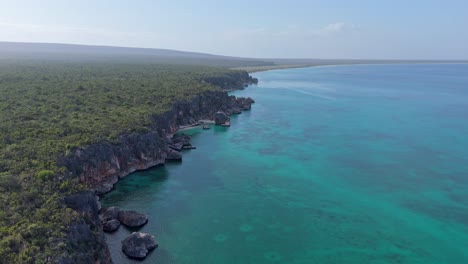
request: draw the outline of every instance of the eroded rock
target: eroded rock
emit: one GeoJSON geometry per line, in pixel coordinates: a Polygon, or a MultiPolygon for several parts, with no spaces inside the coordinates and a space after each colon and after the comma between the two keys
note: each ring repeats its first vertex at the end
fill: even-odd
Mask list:
{"type": "Polygon", "coordinates": [[[115,219],[118,219],[119,211],[120,211],[118,207],[113,206],[111,207],[101,209],[101,212],[100,217],[102,221],[107,221],[115,219]]]}
{"type": "Polygon", "coordinates": [[[220,125],[224,124],[230,120],[230,118],[226,115],[227,114],[221,111],[217,111],[214,116],[214,120],[216,125],[220,125]]]}
{"type": "Polygon", "coordinates": [[[158,246],[153,235],[152,237],[150,234],[138,232],[134,232],[124,240],[122,242],[122,250],[128,257],[138,259],[144,259],[150,251],[154,249],[158,246]]]}
{"type": "Polygon", "coordinates": [[[173,144],[177,144],[182,143],[182,146],[189,144],[191,137],[185,134],[181,133],[177,133],[171,139],[173,144]]]}
{"type": "Polygon", "coordinates": [[[120,222],[116,219],[112,219],[112,220],[107,221],[103,223],[103,231],[106,232],[113,232],[117,230],[120,226],[120,222]]]}
{"type": "Polygon", "coordinates": [[[97,195],[101,195],[105,194],[109,192],[113,189],[113,185],[109,183],[105,183],[101,185],[96,187],[95,190],[95,191],[97,195]]]}
{"type": "Polygon", "coordinates": [[[184,143],[183,142],[179,142],[177,143],[169,144],[169,148],[177,151],[181,151],[184,145],[184,143]]]}
{"type": "Polygon", "coordinates": [[[182,159],[182,155],[180,151],[178,151],[171,149],[168,153],[166,159],[166,161],[181,161],[182,159]]]}
{"type": "Polygon", "coordinates": [[[133,211],[120,211],[118,214],[118,219],[120,223],[128,227],[140,227],[146,224],[148,220],[148,219],[147,215],[133,211]]]}

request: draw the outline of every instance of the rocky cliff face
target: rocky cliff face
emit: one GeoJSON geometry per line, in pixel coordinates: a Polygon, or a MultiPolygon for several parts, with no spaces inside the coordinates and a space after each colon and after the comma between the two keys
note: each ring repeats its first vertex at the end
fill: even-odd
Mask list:
{"type": "Polygon", "coordinates": [[[66,197],[65,196],[64,202],[66,206],[78,212],[81,216],[81,218],[76,219],[69,229],[68,236],[68,241],[64,241],[73,251],[63,255],[55,262],[62,264],[91,263],[101,264],[102,263],[112,263],[109,250],[106,244],[100,221],[98,214],[100,207],[97,197],[94,192],[87,191],[66,197]]]}
{"type": "MultiPolygon", "coordinates": [[[[59,263],[88,263],[93,257],[95,263],[112,263],[105,243],[101,225],[98,218],[99,208],[95,194],[103,194],[111,190],[116,182],[121,178],[135,171],[149,168],[164,163],[169,156],[174,156],[175,151],[171,137],[181,126],[196,124],[198,120],[213,119],[214,113],[222,111],[229,115],[239,113],[243,110],[248,110],[253,102],[250,98],[238,98],[229,95],[224,91],[209,91],[201,94],[189,101],[175,103],[170,111],[162,115],[152,116],[152,125],[149,133],[123,135],[119,138],[119,142],[115,144],[104,142],[73,150],[68,156],[59,161],[59,165],[65,166],[70,173],[79,178],[81,182],[89,186],[92,192],[81,193],[65,199],[65,204],[80,213],[83,217],[76,222],[70,229],[70,242],[76,244],[75,261],[71,259],[62,259],[59,263]]],[[[243,88],[247,83],[256,83],[247,73],[248,77],[242,76],[235,83],[227,82],[221,85],[215,80],[208,81],[219,86],[236,84],[235,88],[243,88]]]]}
{"type": "Polygon", "coordinates": [[[259,79],[254,78],[244,71],[235,72],[229,73],[223,76],[216,76],[203,78],[202,81],[206,82],[225,90],[237,90],[242,89],[251,84],[257,84],[259,79]]]}
{"type": "Polygon", "coordinates": [[[177,131],[180,126],[195,124],[200,120],[213,119],[214,114],[218,111],[222,111],[229,115],[250,109],[250,105],[254,100],[229,96],[225,91],[211,91],[200,94],[190,101],[175,103],[171,110],[165,114],[152,117],[152,123],[151,132],[143,134],[132,134],[120,136],[118,144],[113,144],[105,142],[92,145],[72,151],[67,157],[60,161],[60,165],[65,166],[72,174],[78,176],[81,182],[85,183],[99,194],[110,191],[118,179],[138,170],[143,170],[164,163],[168,155],[172,151],[169,147],[169,138],[177,131]]]}

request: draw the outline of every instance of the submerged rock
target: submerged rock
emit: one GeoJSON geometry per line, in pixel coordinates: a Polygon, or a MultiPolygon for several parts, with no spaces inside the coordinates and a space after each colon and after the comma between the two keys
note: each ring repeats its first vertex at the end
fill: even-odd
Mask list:
{"type": "Polygon", "coordinates": [[[241,225],[239,229],[240,229],[241,232],[250,232],[254,229],[253,228],[252,226],[248,224],[243,224],[245,225],[241,225]]]}
{"type": "Polygon", "coordinates": [[[264,257],[270,261],[273,262],[279,262],[282,258],[282,257],[279,253],[275,252],[268,252],[264,254],[264,257]]]}
{"type": "Polygon", "coordinates": [[[217,242],[222,243],[220,242],[224,242],[228,239],[227,235],[223,234],[217,234],[217,235],[213,237],[213,241],[214,240],[217,242]]]}
{"type": "Polygon", "coordinates": [[[107,221],[103,223],[103,231],[106,232],[113,232],[117,230],[120,226],[120,222],[116,219],[112,219],[112,220],[107,221]]]}
{"type": "Polygon", "coordinates": [[[148,219],[147,215],[133,211],[120,211],[118,215],[118,219],[120,223],[128,227],[140,227],[146,224],[148,220],[148,219]]]}
{"type": "Polygon", "coordinates": [[[138,259],[143,259],[146,257],[150,250],[156,249],[158,245],[155,240],[154,236],[151,236],[150,234],[138,232],[134,232],[129,236],[122,241],[122,250],[128,257],[138,259]]]}
{"type": "Polygon", "coordinates": [[[226,115],[227,114],[221,111],[217,111],[214,116],[214,120],[216,125],[220,125],[224,124],[230,120],[230,118],[226,115]]]}

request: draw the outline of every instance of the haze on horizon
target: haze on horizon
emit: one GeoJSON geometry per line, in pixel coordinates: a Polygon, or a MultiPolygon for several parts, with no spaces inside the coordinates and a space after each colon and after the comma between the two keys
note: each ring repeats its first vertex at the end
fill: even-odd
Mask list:
{"type": "Polygon", "coordinates": [[[330,1],[293,0],[289,1],[272,0],[221,2],[213,0],[147,1],[104,0],[100,1],[20,0],[10,1],[0,0],[0,41],[63,43],[173,49],[232,56],[260,58],[312,58],[335,59],[443,59],[468,60],[468,2],[460,0],[445,1],[425,0],[406,1],[402,0],[380,1],[363,0],[358,2],[334,0],[330,1]]]}

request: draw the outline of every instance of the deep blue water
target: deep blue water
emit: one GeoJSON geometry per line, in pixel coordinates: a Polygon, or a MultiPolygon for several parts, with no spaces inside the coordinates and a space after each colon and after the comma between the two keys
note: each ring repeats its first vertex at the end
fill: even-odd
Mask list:
{"type": "MultiPolygon", "coordinates": [[[[186,151],[182,164],[170,164],[130,175],[118,183],[115,190],[104,198],[103,205],[115,205],[148,213],[150,221],[141,231],[155,234],[160,246],[150,254],[145,263],[452,263],[468,263],[468,65],[370,65],[319,67],[270,71],[255,74],[260,80],[259,84],[233,94],[240,96],[250,96],[256,100],[252,110],[233,118],[231,128],[215,128],[207,131],[196,129],[190,131],[196,150],[186,151]]],[[[122,226],[119,231],[107,237],[115,263],[132,263],[120,252],[120,241],[131,232],[122,226]]]]}

